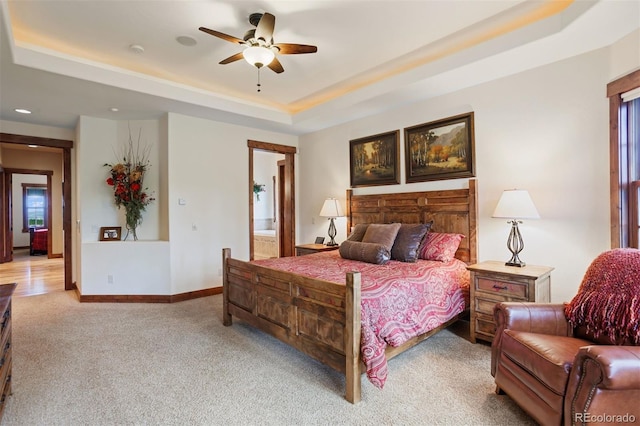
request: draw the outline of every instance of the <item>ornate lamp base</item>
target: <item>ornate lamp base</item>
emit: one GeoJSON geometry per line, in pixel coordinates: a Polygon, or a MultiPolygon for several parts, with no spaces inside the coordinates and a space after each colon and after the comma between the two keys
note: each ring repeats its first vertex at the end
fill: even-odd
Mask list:
{"type": "Polygon", "coordinates": [[[506,266],[523,267],[527,265],[519,259],[519,253],[523,250],[524,246],[523,240],[518,228],[518,220],[507,221],[512,224],[511,230],[508,238],[507,245],[508,249],[511,251],[512,255],[511,259],[505,263],[506,266]]]}
{"type": "Polygon", "coordinates": [[[328,234],[330,238],[330,241],[325,245],[330,246],[336,246],[338,245],[335,241],[334,239],[337,233],[336,226],[335,228],[334,218],[330,218],[330,223],[328,231],[328,234]]]}

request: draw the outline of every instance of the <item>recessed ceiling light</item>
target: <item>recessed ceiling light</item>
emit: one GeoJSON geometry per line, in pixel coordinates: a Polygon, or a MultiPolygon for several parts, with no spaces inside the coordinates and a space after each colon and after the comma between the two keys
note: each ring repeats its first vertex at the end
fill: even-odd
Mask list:
{"type": "Polygon", "coordinates": [[[28,145],[29,148],[37,148],[40,146],[36,145],[28,145]]]}
{"type": "Polygon", "coordinates": [[[190,36],[184,35],[176,37],[176,41],[182,45],[187,46],[193,46],[197,44],[197,40],[194,38],[190,36]]]}
{"type": "Polygon", "coordinates": [[[142,54],[144,51],[144,47],[138,44],[133,44],[129,46],[129,49],[135,53],[140,54],[142,54]]]}
{"type": "Polygon", "coordinates": [[[26,109],[16,108],[15,111],[19,113],[26,114],[31,114],[31,111],[26,109]]]}
{"type": "Polygon", "coordinates": [[[119,110],[119,109],[115,107],[111,107],[110,110],[112,112],[118,112],[119,110]]]}

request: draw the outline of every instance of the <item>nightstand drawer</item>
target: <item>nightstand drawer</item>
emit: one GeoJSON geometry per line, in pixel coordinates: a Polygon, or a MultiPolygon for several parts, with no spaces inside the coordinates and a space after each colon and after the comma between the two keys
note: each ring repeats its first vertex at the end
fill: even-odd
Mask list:
{"type": "Polygon", "coordinates": [[[494,299],[482,297],[477,294],[473,301],[475,311],[481,313],[491,316],[493,319],[493,310],[496,304],[504,300],[501,298],[494,299]]]}
{"type": "Polygon", "coordinates": [[[484,337],[484,341],[485,340],[491,341],[495,334],[496,329],[496,325],[493,321],[493,316],[489,317],[488,316],[479,314],[475,318],[475,333],[480,334],[484,337]]]}
{"type": "Polygon", "coordinates": [[[524,299],[528,299],[527,289],[528,289],[527,285],[484,278],[478,278],[476,281],[476,290],[481,291],[490,292],[506,296],[524,299]]]}

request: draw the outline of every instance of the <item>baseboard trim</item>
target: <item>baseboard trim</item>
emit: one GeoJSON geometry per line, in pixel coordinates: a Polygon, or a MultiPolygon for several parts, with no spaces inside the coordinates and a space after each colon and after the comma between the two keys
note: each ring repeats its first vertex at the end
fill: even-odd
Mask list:
{"type": "Polygon", "coordinates": [[[50,259],[59,258],[63,258],[63,254],[61,253],[53,253],[47,257],[50,259]]]}
{"type": "Polygon", "coordinates": [[[172,295],[83,295],[77,290],[76,290],[80,302],[95,303],[171,303],[184,301],[204,297],[220,294],[222,293],[222,287],[216,287],[212,288],[189,292],[172,295]]]}

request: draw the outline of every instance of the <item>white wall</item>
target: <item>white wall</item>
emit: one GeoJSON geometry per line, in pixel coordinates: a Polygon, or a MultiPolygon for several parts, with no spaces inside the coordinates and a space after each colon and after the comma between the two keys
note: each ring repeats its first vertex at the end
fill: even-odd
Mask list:
{"type": "Polygon", "coordinates": [[[134,145],[138,143],[139,132],[142,131],[139,144],[142,147],[147,146],[151,147],[149,158],[150,166],[144,178],[144,185],[156,200],[147,206],[143,216],[143,222],[137,230],[139,240],[158,240],[160,232],[159,225],[160,208],[159,177],[161,172],[158,167],[161,149],[159,135],[159,122],[155,120],[135,121],[118,121],[86,117],[82,116],[79,125],[81,132],[77,145],[79,156],[77,160],[79,168],[78,184],[80,189],[81,204],[80,209],[81,233],[83,242],[97,241],[100,226],[122,226],[125,235],[125,211],[116,207],[113,198],[113,187],[106,184],[106,180],[110,175],[105,163],[112,164],[122,161],[123,151],[128,143],[130,127],[134,145]]]}
{"type": "Polygon", "coordinates": [[[248,151],[247,140],[253,140],[297,147],[298,137],[170,113],[168,121],[169,159],[169,189],[168,193],[170,225],[172,295],[221,285],[222,248],[230,247],[235,258],[248,259],[249,255],[248,151]],[[186,203],[179,205],[180,198],[186,203]]]}
{"type": "Polygon", "coordinates": [[[609,64],[610,62],[609,80],[614,80],[623,76],[636,69],[640,68],[640,29],[637,30],[628,35],[613,45],[609,48],[610,55],[609,64]]]}
{"type": "Polygon", "coordinates": [[[160,130],[160,121],[155,120],[133,121],[117,121],[82,116],[78,125],[77,156],[77,197],[80,249],[78,265],[77,284],[83,295],[170,295],[169,256],[169,242],[159,240],[161,234],[166,235],[167,231],[161,229],[161,223],[169,223],[164,217],[167,213],[161,210],[163,194],[159,193],[162,160],[167,156],[161,152],[166,150],[160,130]],[[128,143],[130,131],[134,144],[150,147],[149,159],[150,167],[145,175],[144,185],[156,200],[148,205],[143,215],[143,222],[137,231],[139,241],[99,242],[99,228],[105,226],[121,226],[123,237],[126,233],[124,211],[115,206],[112,187],[106,184],[110,169],[104,163],[112,164],[122,160],[123,150],[128,143]]]}
{"type": "Polygon", "coordinates": [[[5,120],[0,120],[0,132],[4,133],[37,137],[58,139],[75,141],[75,134],[74,130],[49,126],[45,126],[26,123],[9,121],[5,120]]]}
{"type": "Polygon", "coordinates": [[[29,232],[22,232],[23,226],[23,216],[24,212],[23,197],[23,184],[42,184],[46,185],[47,181],[46,175],[20,174],[13,174],[12,179],[12,206],[13,238],[13,247],[28,247],[30,244],[30,236],[29,232]]]}
{"type": "MultiPolygon", "coordinates": [[[[419,124],[471,111],[475,113],[476,174],[479,187],[479,260],[507,260],[510,254],[506,248],[509,227],[504,220],[490,218],[502,190],[510,188],[521,188],[529,190],[542,219],[525,221],[521,228],[526,246],[520,257],[527,263],[553,266],[552,283],[552,301],[569,301],[576,292],[586,268],[596,255],[609,248],[609,223],[608,102],[604,89],[610,78],[610,50],[603,49],[451,94],[302,136],[300,140],[300,168],[303,172],[300,184],[300,239],[307,241],[326,232],[326,222],[319,221],[318,212],[324,197],[335,196],[345,202],[344,190],[349,187],[349,140],[419,124]]],[[[464,187],[466,183],[460,180],[452,180],[355,189],[357,193],[403,192],[464,187]]],[[[404,154],[404,136],[401,131],[401,182],[405,181],[404,154]]],[[[342,219],[338,221],[338,241],[346,238],[346,222],[342,219]]]]}

